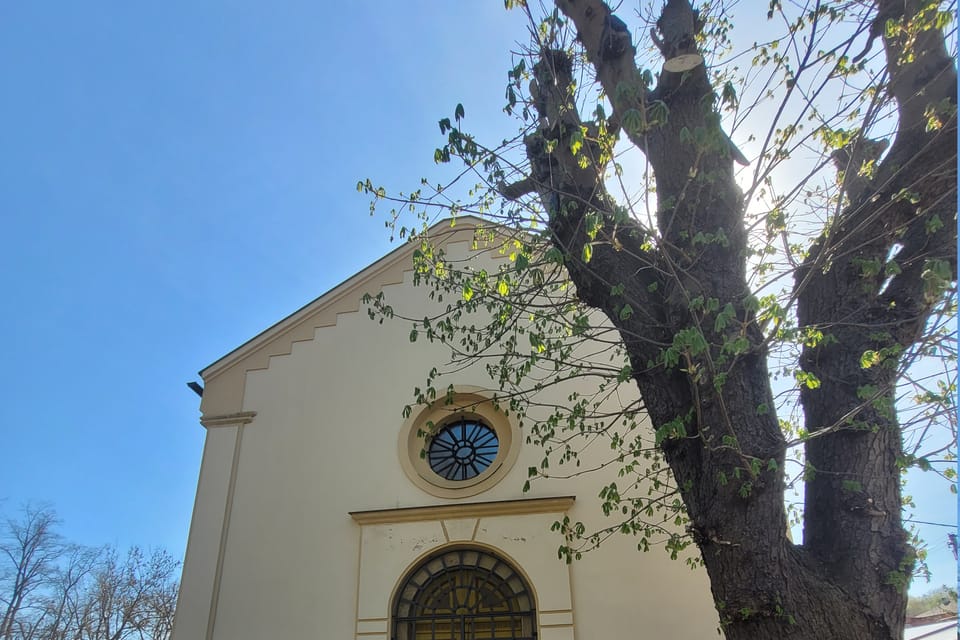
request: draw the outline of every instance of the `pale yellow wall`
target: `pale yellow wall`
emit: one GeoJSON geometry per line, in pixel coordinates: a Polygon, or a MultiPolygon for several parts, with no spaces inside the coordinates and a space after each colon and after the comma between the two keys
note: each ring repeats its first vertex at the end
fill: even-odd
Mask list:
{"type": "MultiPolygon", "coordinates": [[[[429,551],[468,538],[517,560],[541,600],[541,637],[552,640],[616,637],[699,638],[716,636],[716,620],[704,575],[668,559],[662,550],[638,554],[635,539],[615,538],[570,568],[557,559],[558,538],[548,528],[561,514],[513,515],[474,519],[359,526],[349,512],[456,504],[457,500],[436,497],[417,487],[404,473],[398,459],[398,438],[403,422],[401,411],[429,369],[449,355],[444,347],[408,342],[409,324],[399,321],[376,324],[363,311],[339,313],[334,326],[317,327],[312,340],[292,342],[288,354],[269,357],[268,366],[241,374],[227,367],[224,379],[245,380],[242,390],[207,380],[207,392],[230,394],[230,403],[204,397],[204,405],[256,413],[243,430],[239,446],[226,427],[209,428],[174,639],[343,638],[385,636],[390,592],[410,565],[429,551]],[[213,600],[214,624],[206,619],[213,600]],[[225,508],[230,525],[223,531],[225,508]]],[[[605,480],[595,475],[563,481],[535,483],[532,492],[521,493],[528,467],[537,465],[542,453],[521,441],[518,461],[499,484],[467,500],[478,502],[575,495],[570,517],[596,527],[606,524],[594,498],[605,480]]],[[[412,288],[409,272],[403,283],[386,285],[385,293],[397,309],[422,317],[429,306],[425,290],[412,288]]],[[[483,370],[459,371],[454,384],[488,386],[483,370]]],[[[586,462],[605,453],[586,451],[586,462]]],[[[563,401],[566,391],[557,389],[554,400],[563,401]]]]}
{"type": "Polygon", "coordinates": [[[367,525],[362,527],[357,618],[357,632],[374,640],[389,637],[389,620],[391,602],[399,581],[411,567],[438,550],[467,545],[489,550],[515,564],[532,589],[536,602],[542,640],[562,640],[573,634],[573,616],[569,566],[557,560],[555,537],[550,534],[550,526],[562,512],[518,515],[500,515],[455,518],[438,520],[367,525]]]}
{"type": "Polygon", "coordinates": [[[174,634],[179,638],[204,637],[210,614],[211,602],[216,579],[225,512],[227,504],[238,426],[211,428],[207,433],[185,561],[185,568],[189,568],[179,592],[174,629],[174,634]]]}

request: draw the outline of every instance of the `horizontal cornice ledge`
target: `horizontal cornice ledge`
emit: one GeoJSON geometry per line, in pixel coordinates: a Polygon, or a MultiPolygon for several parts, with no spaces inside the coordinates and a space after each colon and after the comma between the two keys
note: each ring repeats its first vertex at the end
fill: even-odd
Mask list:
{"type": "Polygon", "coordinates": [[[251,423],[257,414],[255,411],[241,412],[201,417],[200,422],[205,428],[209,428],[225,426],[233,426],[251,423]]]}
{"type": "Polygon", "coordinates": [[[348,513],[359,525],[391,524],[410,522],[482,517],[555,513],[565,512],[574,504],[575,496],[555,497],[472,503],[464,503],[432,506],[358,511],[348,513]]]}

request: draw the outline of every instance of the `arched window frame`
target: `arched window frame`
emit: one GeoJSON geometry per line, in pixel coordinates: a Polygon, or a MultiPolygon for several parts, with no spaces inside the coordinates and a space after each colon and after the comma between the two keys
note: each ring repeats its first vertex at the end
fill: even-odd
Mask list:
{"type": "Polygon", "coordinates": [[[417,563],[406,574],[397,589],[391,607],[391,639],[396,640],[502,640],[534,640],[537,636],[536,604],[534,594],[527,580],[513,563],[488,548],[470,547],[449,547],[431,554],[417,563]]]}

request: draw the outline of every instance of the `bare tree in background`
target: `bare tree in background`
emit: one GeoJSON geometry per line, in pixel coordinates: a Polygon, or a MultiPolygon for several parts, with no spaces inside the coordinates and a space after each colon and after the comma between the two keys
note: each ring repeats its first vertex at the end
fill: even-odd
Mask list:
{"type": "Polygon", "coordinates": [[[177,595],[179,562],[162,549],[146,552],[135,546],[124,555],[109,546],[95,549],[67,543],[57,531],[58,518],[49,507],[25,507],[20,518],[7,520],[0,560],[0,601],[4,608],[3,625],[0,629],[0,640],[166,640],[170,639],[177,595]]]}
{"type": "Polygon", "coordinates": [[[21,640],[72,640],[77,637],[75,631],[79,626],[80,600],[82,596],[81,590],[99,562],[101,550],[72,546],[61,558],[59,569],[51,582],[42,600],[42,614],[34,617],[21,625],[21,640]]]}
{"type": "Polygon", "coordinates": [[[32,597],[38,592],[49,586],[65,547],[56,529],[58,522],[54,512],[48,507],[24,506],[19,519],[8,519],[0,544],[0,604],[3,608],[3,616],[0,622],[0,639],[7,640],[17,637],[18,623],[23,612],[32,608],[34,604],[32,597]]]}
{"type": "Polygon", "coordinates": [[[170,636],[173,611],[176,599],[176,584],[174,578],[179,564],[166,551],[156,551],[148,555],[134,546],[123,559],[113,550],[106,550],[81,597],[77,639],[86,640],[112,640],[139,639],[164,640],[170,636]]]}

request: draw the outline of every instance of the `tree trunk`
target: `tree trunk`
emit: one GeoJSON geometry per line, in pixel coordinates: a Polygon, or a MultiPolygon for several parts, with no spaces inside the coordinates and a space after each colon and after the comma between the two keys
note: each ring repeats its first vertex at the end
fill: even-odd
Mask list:
{"type": "MultiPolygon", "coordinates": [[[[901,112],[897,141],[869,184],[850,194],[851,203],[819,240],[797,277],[799,326],[823,332],[828,338],[804,349],[801,366],[822,383],[801,393],[808,434],[806,457],[813,469],[807,484],[804,545],[788,541],[783,466],[787,447],[773,409],[765,339],[756,323],[746,276],[747,243],[742,195],[733,178],[733,158],[743,158],[721,130],[705,65],[675,73],[664,69],[654,90],[642,83],[629,34],[600,0],[557,0],[557,5],[573,24],[614,110],[611,127],[619,127],[645,153],[656,175],[658,234],[652,240],[636,222],[617,209],[603,185],[604,143],[571,144],[583,131],[572,94],[572,62],[563,51],[542,51],[531,92],[540,116],[540,129],[526,139],[532,180],[549,215],[553,242],[562,253],[580,299],[608,315],[625,343],[635,379],[691,519],[690,532],[702,554],[727,638],[900,638],[903,630],[907,580],[913,561],[900,518],[900,435],[892,400],[899,354],[911,345],[929,317],[933,301],[922,294],[924,263],[947,260],[955,277],[956,110],[941,130],[926,130],[926,107],[942,100],[955,104],[956,76],[939,31],[928,29],[915,39],[912,63],[900,62],[906,36],[884,36],[893,93],[901,112]],[[886,258],[895,243],[902,245],[903,269],[890,283],[876,278],[866,286],[860,271],[863,259],[886,258]],[[894,366],[861,367],[862,353],[886,348],[894,366]],[[670,117],[657,121],[651,104],[666,105],[670,117]],[[944,223],[940,236],[928,234],[934,215],[944,223]],[[917,197],[896,199],[907,186],[917,197]]],[[[695,54],[699,19],[686,0],[669,0],[663,10],[655,42],[667,58],[695,54]]],[[[901,17],[904,7],[887,0],[878,9],[885,19],[901,17]]],[[[905,19],[917,13],[920,3],[910,2],[905,19]]]]}

